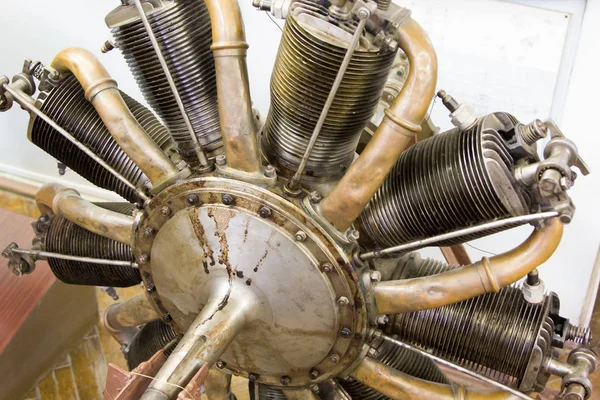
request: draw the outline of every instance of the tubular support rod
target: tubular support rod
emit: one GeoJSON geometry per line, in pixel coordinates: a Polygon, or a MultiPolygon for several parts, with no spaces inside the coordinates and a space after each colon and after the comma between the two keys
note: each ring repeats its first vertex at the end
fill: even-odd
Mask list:
{"type": "Polygon", "coordinates": [[[352,57],[359,42],[360,37],[366,24],[369,14],[361,18],[349,45],[342,63],[331,88],[322,111],[313,131],[309,142],[296,172],[288,183],[288,187],[291,191],[295,191],[301,178],[317,140],[336,95],[352,57]]]}
{"type": "Polygon", "coordinates": [[[210,282],[212,286],[209,291],[209,297],[205,305],[200,312],[166,362],[142,396],[140,400],[170,400],[175,399],[181,388],[185,386],[200,369],[204,365],[212,366],[248,323],[252,321],[261,307],[256,295],[243,283],[229,280],[225,275],[210,282]]]}
{"type": "Polygon", "coordinates": [[[60,73],[70,72],[78,79],[85,93],[85,97],[95,108],[110,133],[123,150],[140,168],[148,178],[155,188],[162,188],[182,177],[179,170],[162,150],[147,134],[139,124],[125,103],[118,89],[116,83],[96,57],[89,51],[78,48],[69,48],[60,52],[51,63],[51,67],[60,73]]]}
{"type": "Polygon", "coordinates": [[[415,352],[436,362],[437,363],[460,372],[497,387],[502,390],[510,393],[519,398],[528,400],[532,398],[516,390],[491,379],[481,375],[466,368],[459,366],[444,359],[431,354],[428,352],[416,347],[385,335],[380,335],[379,337],[398,346],[415,352]]]}
{"type": "Polygon", "coordinates": [[[468,235],[483,232],[489,230],[522,224],[557,217],[560,213],[552,211],[521,216],[513,217],[482,224],[448,233],[431,237],[426,239],[419,240],[396,246],[391,247],[384,249],[363,253],[359,256],[362,261],[366,261],[379,258],[393,257],[408,251],[436,244],[444,241],[462,237],[468,235]]]}
{"type": "Polygon", "coordinates": [[[76,190],[68,188],[58,184],[46,184],[36,193],[36,203],[42,214],[51,215],[61,215],[77,225],[87,230],[100,235],[128,245],[133,247],[134,218],[132,217],[102,208],[82,198],[76,190]]]}
{"type": "Polygon", "coordinates": [[[14,90],[8,85],[2,85],[5,89],[24,109],[40,118],[91,158],[103,167],[120,181],[130,188],[134,190],[139,197],[144,201],[148,200],[148,196],[140,189],[134,185],[97,155],[74,137],[61,126],[36,107],[19,91],[14,90]]]}
{"type": "Polygon", "coordinates": [[[261,172],[262,167],[252,113],[248,74],[246,62],[246,52],[248,45],[245,40],[245,35],[241,12],[236,0],[205,0],[211,22],[213,43],[211,47],[214,57],[216,73],[218,104],[221,128],[225,150],[227,166],[233,169],[252,174],[261,172]]]}
{"type": "Polygon", "coordinates": [[[430,103],[434,96],[437,82],[437,58],[432,45],[423,29],[418,23],[411,19],[398,28],[397,37],[400,47],[407,55],[410,66],[409,74],[401,91],[385,114],[383,120],[360,156],[321,204],[319,208],[320,214],[339,231],[344,232],[350,227],[382,184],[400,155],[412,142],[414,137],[421,129],[421,124],[426,115],[430,103]]]}
{"type": "Polygon", "coordinates": [[[140,0],[134,0],[135,5],[141,18],[141,19],[161,66],[177,104],[187,129],[194,145],[195,150],[201,165],[206,167],[209,163],[207,157],[195,133],[192,125],[173,78],[166,61],[163,55],[155,35],[149,22],[140,0]]]}
{"type": "Polygon", "coordinates": [[[451,385],[441,384],[423,380],[403,373],[367,356],[350,375],[360,382],[395,400],[403,400],[410,399],[417,400],[421,399],[426,400],[432,399],[445,400],[510,400],[521,398],[504,391],[479,391],[468,389],[456,384],[451,385]]]}
{"type": "Polygon", "coordinates": [[[138,268],[138,265],[134,262],[128,261],[114,260],[110,260],[95,258],[76,256],[50,252],[36,250],[26,249],[20,249],[15,249],[10,250],[15,253],[30,255],[37,257],[52,258],[61,259],[80,262],[114,266],[120,266],[138,268]]]}
{"type": "Polygon", "coordinates": [[[544,226],[534,231],[527,240],[517,247],[505,253],[481,260],[458,269],[431,276],[402,280],[379,282],[373,284],[373,292],[378,314],[392,314],[418,311],[440,307],[469,299],[486,293],[497,292],[503,287],[510,285],[522,278],[545,262],[554,253],[561,239],[563,231],[563,225],[558,218],[554,217],[546,222],[544,226]]]}

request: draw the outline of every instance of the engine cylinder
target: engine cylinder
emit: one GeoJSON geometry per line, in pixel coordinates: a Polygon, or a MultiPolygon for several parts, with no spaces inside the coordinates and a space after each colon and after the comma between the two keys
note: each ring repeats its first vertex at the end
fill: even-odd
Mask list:
{"type": "MultiPolygon", "coordinates": [[[[552,338],[554,325],[549,315],[553,293],[540,304],[527,303],[520,289],[515,287],[505,287],[497,293],[491,293],[451,305],[433,309],[395,315],[393,323],[393,331],[400,339],[426,349],[443,358],[473,370],[505,384],[518,387],[528,371],[528,364],[543,330],[548,331],[548,338],[552,338]]],[[[399,263],[394,278],[407,279],[433,275],[458,268],[432,259],[422,259],[414,253],[402,258],[399,263]]],[[[546,339],[542,354],[546,353],[550,344],[546,339]]]]}
{"type": "MultiPolygon", "coordinates": [[[[291,177],[299,165],[345,55],[351,35],[348,31],[329,24],[326,20],[328,14],[326,8],[319,8],[313,3],[311,12],[304,11],[300,6],[287,18],[271,81],[271,106],[263,132],[263,152],[271,164],[275,165],[285,176],[291,177]],[[323,26],[327,26],[329,31],[325,34],[323,26]]],[[[354,53],[307,164],[303,182],[332,181],[340,178],[352,162],[362,129],[374,114],[396,52],[359,46],[354,53]]]]}
{"type": "MultiPolygon", "coordinates": [[[[141,170],[127,155],[112,137],[92,105],[84,97],[84,92],[79,83],[72,75],[62,81],[54,88],[40,94],[36,105],[46,114],[133,184],[139,187],[143,185],[147,179],[141,170]]],[[[133,202],[140,200],[134,190],[127,186],[44,121],[38,118],[31,118],[28,135],[32,142],[80,175],[99,187],[114,191],[126,199],[133,202]]],[[[125,94],[121,92],[122,97],[136,119],[151,138],[166,152],[173,147],[173,143],[167,131],[147,108],[125,94]]]]}
{"type": "MultiPolygon", "coordinates": [[[[142,363],[148,360],[158,351],[162,349],[174,340],[177,336],[172,327],[160,320],[156,320],[148,323],[143,326],[133,339],[128,348],[126,354],[128,368],[132,370],[142,363]]],[[[167,358],[175,347],[174,345],[165,350],[165,354],[167,358]]]]}
{"type": "MultiPolygon", "coordinates": [[[[131,261],[135,260],[131,247],[83,229],[74,223],[61,216],[56,216],[51,219],[45,240],[45,251],[69,255],[116,260],[131,261]]],[[[141,282],[140,271],[136,268],[130,267],[105,265],[53,258],[49,258],[48,263],[55,276],[63,282],[70,284],[100,286],[127,287],[136,285],[141,282]]],[[[130,214],[134,206],[128,203],[97,203],[101,207],[125,214],[130,214]]]]}
{"type": "MultiPolygon", "coordinates": [[[[517,160],[509,151],[508,140],[502,135],[514,129],[516,120],[508,114],[497,113],[481,119],[473,128],[463,132],[456,129],[432,137],[416,144],[403,153],[382,186],[376,193],[357,221],[365,246],[392,246],[448,232],[500,218],[527,214],[530,208],[528,192],[518,185],[512,175],[512,169],[517,160]]],[[[471,240],[494,232],[490,231],[470,236],[464,236],[455,240],[438,243],[442,246],[471,240]]]]}
{"type": "MultiPolygon", "coordinates": [[[[212,43],[210,19],[204,2],[195,0],[178,0],[164,2],[150,12],[147,16],[174,81],[195,134],[209,156],[220,153],[222,148],[217,97],[216,78],[213,57],[210,47],[212,43]]],[[[112,30],[116,46],[120,49],[146,100],[163,121],[177,144],[179,152],[183,159],[193,166],[198,164],[198,158],[194,149],[194,144],[154,49],[135,7],[124,5],[111,12],[105,20],[112,30]]],[[[153,2],[142,2],[147,6],[154,7],[153,2]]]]}

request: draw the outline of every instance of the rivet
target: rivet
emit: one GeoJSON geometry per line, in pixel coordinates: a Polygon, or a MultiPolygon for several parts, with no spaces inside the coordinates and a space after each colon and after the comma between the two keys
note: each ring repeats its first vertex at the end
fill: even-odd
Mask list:
{"type": "Polygon", "coordinates": [[[296,231],[295,237],[296,241],[300,242],[304,242],[307,238],[307,234],[303,231],[298,231],[297,233],[296,231]]]}
{"type": "Polygon", "coordinates": [[[291,380],[292,379],[288,376],[282,376],[280,379],[280,383],[284,386],[288,386],[290,384],[291,380]]]}
{"type": "Polygon", "coordinates": [[[346,327],[343,327],[340,333],[343,338],[348,338],[350,337],[352,333],[350,329],[346,327]]]}
{"type": "Polygon", "coordinates": [[[317,379],[319,375],[319,371],[318,370],[313,368],[309,373],[309,377],[314,380],[315,379],[317,379]]]}
{"type": "Polygon", "coordinates": [[[234,200],[232,196],[229,194],[224,194],[222,197],[222,203],[226,205],[232,205],[234,200]]]}
{"type": "Polygon", "coordinates": [[[259,211],[259,215],[263,218],[267,218],[271,216],[272,213],[270,208],[263,206],[259,211]]]}

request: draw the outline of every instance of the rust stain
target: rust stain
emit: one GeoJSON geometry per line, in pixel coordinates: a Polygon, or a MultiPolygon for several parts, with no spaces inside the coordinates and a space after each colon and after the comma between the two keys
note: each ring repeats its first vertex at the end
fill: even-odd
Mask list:
{"type": "Polygon", "coordinates": [[[259,269],[262,264],[267,256],[269,251],[268,252],[268,248],[261,257],[253,270],[255,271],[253,272],[258,272],[259,269]]]}
{"type": "MultiPolygon", "coordinates": [[[[205,231],[201,223],[200,222],[198,208],[191,208],[189,211],[189,218],[196,236],[203,250],[205,260],[210,261],[210,265],[213,266],[215,265],[214,252],[211,247],[207,239],[205,231]]],[[[208,274],[208,265],[206,265],[205,270],[208,274]]]]}
{"type": "Polygon", "coordinates": [[[244,233],[244,236],[243,243],[246,243],[248,237],[249,229],[250,218],[248,217],[246,221],[244,233]]]}

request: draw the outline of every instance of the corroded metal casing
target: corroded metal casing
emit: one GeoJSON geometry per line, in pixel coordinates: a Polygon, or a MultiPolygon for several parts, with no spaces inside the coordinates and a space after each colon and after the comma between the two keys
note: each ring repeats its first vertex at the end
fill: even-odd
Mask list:
{"type": "MultiPolygon", "coordinates": [[[[342,62],[355,27],[355,23],[333,25],[327,20],[328,10],[312,3],[310,8],[298,5],[287,18],[277,58],[271,80],[271,107],[264,126],[262,146],[263,152],[271,164],[275,165],[285,176],[290,176],[297,170],[342,62]]],[[[396,52],[371,46],[368,41],[363,40],[354,53],[307,164],[303,182],[331,182],[340,178],[352,162],[362,130],[375,111],[396,52]]]]}
{"type": "MultiPolygon", "coordinates": [[[[135,186],[142,187],[148,179],[138,166],[130,158],[113,138],[91,103],[85,99],[83,89],[74,76],[69,76],[57,83],[56,87],[40,92],[34,105],[49,117],[63,127],[80,142],[93,151],[103,160],[114,168],[135,186]]],[[[102,188],[114,191],[129,201],[135,202],[140,199],[134,190],[127,186],[40,118],[32,115],[28,129],[28,137],[33,143],[92,183],[102,188]]],[[[167,154],[173,147],[173,142],[165,128],[147,108],[121,91],[121,95],[132,114],[148,135],[167,154]]]]}
{"type": "MultiPolygon", "coordinates": [[[[148,0],[142,4],[179,93],[185,109],[198,140],[208,154],[213,155],[220,153],[222,146],[219,119],[214,61],[210,46],[212,42],[210,19],[204,2],[193,0],[148,0]]],[[[163,121],[177,144],[180,153],[183,159],[191,165],[195,165],[199,162],[194,148],[194,144],[151,42],[135,6],[131,5],[122,5],[107,15],[106,22],[114,37],[116,46],[122,53],[146,100],[163,121]]]]}
{"type": "Polygon", "coordinates": [[[336,244],[322,228],[299,208],[278,195],[250,184],[219,178],[206,178],[189,180],[166,189],[148,203],[138,227],[135,249],[147,292],[178,333],[186,332],[208,301],[217,282],[229,282],[230,291],[221,302],[223,313],[233,312],[230,303],[240,286],[252,292],[261,304],[251,320],[220,358],[228,370],[247,377],[253,374],[261,384],[279,385],[283,376],[290,386],[300,386],[328,379],[346,369],[357,358],[366,336],[367,322],[364,298],[356,274],[350,264],[350,253],[336,244]],[[150,226],[153,235],[144,235],[150,226]]]}
{"type": "MultiPolygon", "coordinates": [[[[521,157],[510,153],[509,140],[504,135],[514,129],[517,123],[515,118],[505,113],[495,113],[480,119],[473,128],[463,132],[456,129],[437,135],[417,143],[402,154],[382,186],[371,200],[358,219],[358,224],[364,244],[372,246],[393,246],[436,235],[501,218],[528,214],[530,207],[530,198],[525,187],[518,184],[513,176],[513,168],[521,157]]],[[[464,242],[494,232],[486,232],[469,237],[463,237],[442,245],[464,242]]]]}

